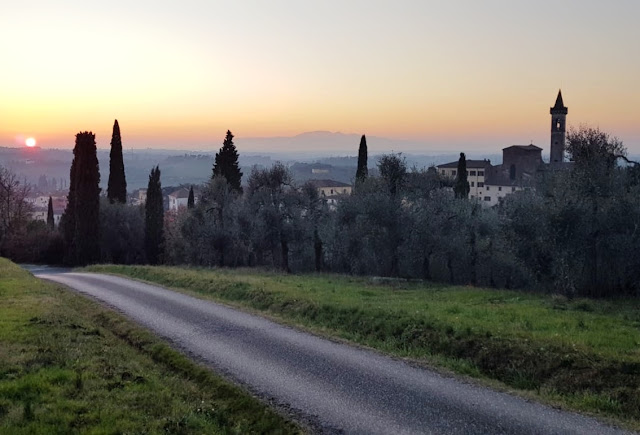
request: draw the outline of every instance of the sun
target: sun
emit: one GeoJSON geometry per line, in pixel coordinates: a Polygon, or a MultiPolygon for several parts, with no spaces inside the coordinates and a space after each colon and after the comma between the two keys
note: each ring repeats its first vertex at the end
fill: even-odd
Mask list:
{"type": "Polygon", "coordinates": [[[36,142],[35,138],[31,137],[30,137],[25,140],[26,147],[34,147],[36,146],[36,142]]]}

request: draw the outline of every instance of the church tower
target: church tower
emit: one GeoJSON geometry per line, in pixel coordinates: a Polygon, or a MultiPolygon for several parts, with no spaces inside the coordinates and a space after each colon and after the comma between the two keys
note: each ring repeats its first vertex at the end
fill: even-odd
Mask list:
{"type": "Polygon", "coordinates": [[[551,133],[550,156],[550,164],[562,163],[564,160],[565,136],[566,132],[566,116],[568,112],[568,108],[564,106],[561,90],[559,90],[554,107],[550,107],[550,113],[552,117],[551,122],[551,133]]]}

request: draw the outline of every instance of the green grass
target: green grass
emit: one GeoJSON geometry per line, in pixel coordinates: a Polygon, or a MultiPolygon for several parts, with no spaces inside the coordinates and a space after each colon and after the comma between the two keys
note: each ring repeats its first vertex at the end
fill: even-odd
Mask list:
{"type": "Polygon", "coordinates": [[[175,351],[154,336],[120,316],[96,303],[53,284],[40,281],[10,262],[0,258],[0,434],[56,434],[79,433],[109,434],[124,433],[222,433],[299,433],[300,430],[258,400],[175,351]]]}
{"type": "Polygon", "coordinates": [[[287,275],[255,270],[219,270],[164,267],[103,265],[91,267],[91,271],[112,273],[158,283],[198,296],[250,308],[289,323],[301,326],[322,334],[348,340],[394,355],[409,358],[495,383],[554,404],[611,418],[634,428],[640,428],[640,302],[636,300],[598,301],[583,299],[569,301],[565,298],[520,292],[428,284],[375,285],[365,278],[330,275],[287,275]]]}

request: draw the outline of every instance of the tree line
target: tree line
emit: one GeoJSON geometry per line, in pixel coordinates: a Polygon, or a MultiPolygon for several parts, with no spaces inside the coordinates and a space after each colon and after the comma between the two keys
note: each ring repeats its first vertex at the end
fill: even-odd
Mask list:
{"type": "MultiPolygon", "coordinates": [[[[99,199],[99,170],[95,156],[95,137],[89,131],[77,134],[72,166],[68,205],[58,230],[47,229],[48,238],[40,238],[39,249],[21,247],[51,263],[52,252],[68,265],[107,262],[129,264],[182,264],[215,267],[267,267],[289,272],[330,272],[431,280],[456,284],[529,289],[575,296],[640,295],[640,165],[627,159],[625,149],[621,142],[598,130],[586,127],[571,131],[567,137],[567,152],[574,164],[563,170],[541,170],[534,189],[519,191],[508,196],[496,207],[489,208],[468,197],[465,156],[461,154],[456,180],[445,179],[434,169],[409,169],[401,154],[384,155],[376,162],[380,176],[368,175],[366,138],[362,135],[353,195],[343,195],[335,206],[327,203],[312,183],[296,185],[289,170],[279,162],[269,169],[253,169],[243,187],[234,138],[229,130],[215,159],[210,180],[200,187],[197,201],[191,187],[187,207],[167,212],[163,210],[160,167],[151,169],[145,207],[127,205],[119,126],[115,121],[107,197],[99,199]]],[[[4,256],[12,253],[6,247],[8,229],[2,220],[0,247],[4,256]]]]}
{"type": "Polygon", "coordinates": [[[456,180],[445,179],[433,168],[423,170],[409,169],[400,154],[383,155],[377,162],[379,177],[368,177],[366,139],[362,136],[354,193],[341,199],[334,210],[311,183],[295,186],[286,167],[279,163],[268,169],[252,170],[243,192],[232,188],[227,179],[215,173],[203,189],[200,200],[194,207],[170,213],[165,226],[164,263],[207,266],[263,266],[296,272],[322,271],[366,275],[377,275],[506,288],[521,288],[560,293],[570,296],[640,295],[640,165],[628,160],[622,143],[597,129],[587,127],[569,132],[566,151],[574,164],[560,171],[546,167],[540,171],[535,189],[519,191],[507,197],[496,207],[488,208],[469,198],[465,156],[461,154],[456,180]]]}

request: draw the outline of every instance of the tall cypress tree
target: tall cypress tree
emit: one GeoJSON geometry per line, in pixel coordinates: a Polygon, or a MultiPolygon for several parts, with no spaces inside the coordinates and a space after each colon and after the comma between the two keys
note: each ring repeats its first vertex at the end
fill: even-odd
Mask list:
{"type": "Polygon", "coordinates": [[[149,264],[158,264],[160,260],[163,238],[164,209],[159,167],[157,166],[150,172],[147,193],[147,198],[145,206],[145,248],[149,264]]]}
{"type": "Polygon", "coordinates": [[[99,234],[99,197],[100,191],[99,184],[100,178],[95,136],[92,132],[81,132],[76,135],[74,151],[74,158],[71,165],[68,203],[63,216],[62,227],[66,250],[65,260],[68,264],[79,265],[89,264],[98,261],[100,257],[99,234]]]}
{"type": "Polygon", "coordinates": [[[122,203],[126,203],[126,182],[123,157],[121,138],[119,125],[116,119],[113,128],[112,138],[111,142],[109,174],[107,193],[108,198],[111,203],[117,202],[122,203]]]}
{"type": "Polygon", "coordinates": [[[99,184],[100,180],[99,167],[94,133],[89,132],[78,133],[76,141],[79,145],[81,150],[80,159],[76,176],[76,227],[74,236],[77,256],[76,263],[81,265],[94,263],[100,260],[99,229],[99,201],[100,189],[99,184]]]}
{"type": "Polygon", "coordinates": [[[217,154],[216,152],[212,178],[219,176],[223,176],[234,190],[242,194],[241,180],[243,175],[239,168],[238,159],[238,153],[233,142],[233,135],[228,129],[223,145],[217,154]]]}
{"type": "Polygon", "coordinates": [[[195,199],[194,195],[193,186],[191,186],[189,192],[187,204],[187,208],[189,209],[193,209],[195,205],[195,199]]]}
{"type": "Polygon", "coordinates": [[[460,198],[464,199],[468,198],[470,190],[470,186],[467,178],[466,161],[466,157],[464,153],[460,153],[460,157],[458,163],[457,169],[456,182],[454,186],[454,191],[456,198],[460,198]]]}
{"type": "Polygon", "coordinates": [[[359,148],[358,157],[357,169],[356,176],[356,183],[360,183],[365,181],[368,175],[368,165],[367,167],[368,157],[366,139],[365,135],[362,135],[359,148]]]}
{"type": "Polygon", "coordinates": [[[79,151],[76,135],[76,145],[74,146],[73,153],[74,156],[70,168],[69,189],[67,197],[67,203],[60,222],[60,229],[62,233],[64,244],[64,260],[65,264],[75,264],[75,254],[74,237],[76,222],[76,194],[75,190],[77,183],[75,182],[79,157],[79,151]]]}
{"type": "Polygon", "coordinates": [[[52,201],[52,197],[50,195],[48,203],[47,222],[47,226],[48,226],[50,230],[54,230],[55,225],[53,207],[52,201]]]}

